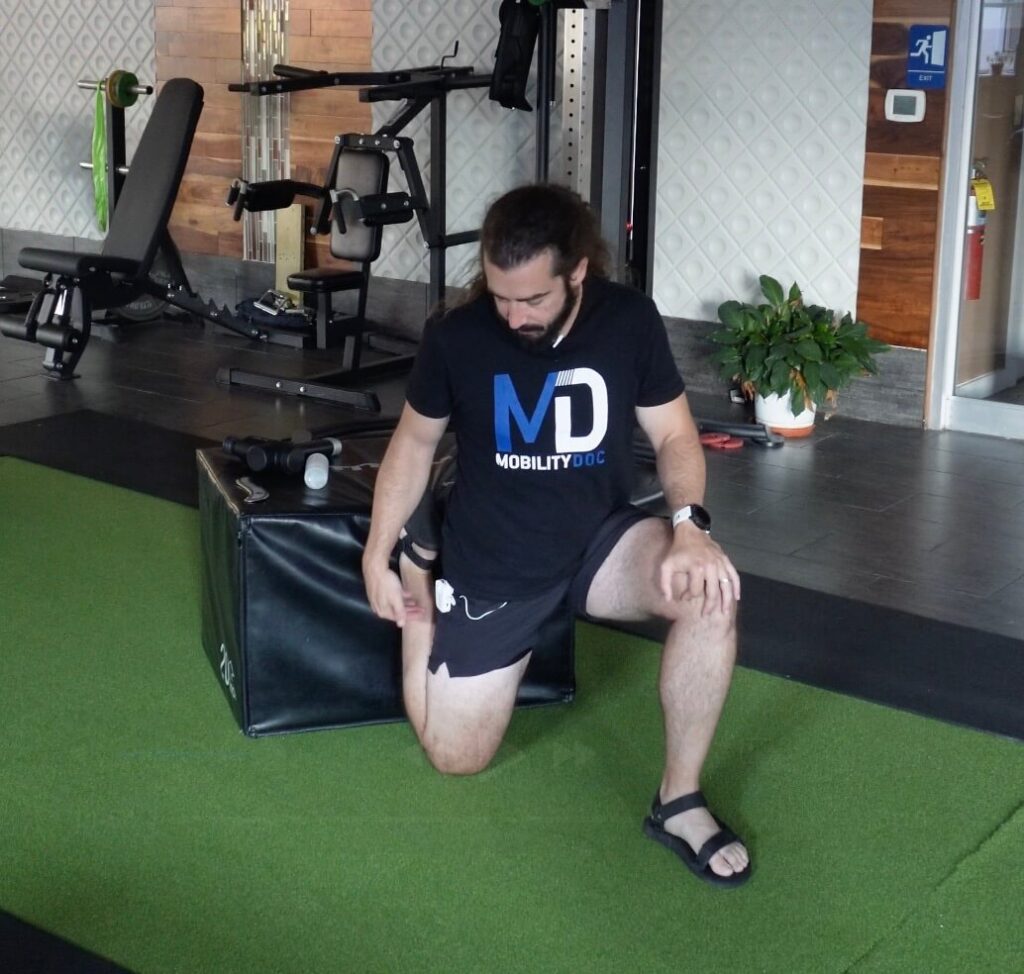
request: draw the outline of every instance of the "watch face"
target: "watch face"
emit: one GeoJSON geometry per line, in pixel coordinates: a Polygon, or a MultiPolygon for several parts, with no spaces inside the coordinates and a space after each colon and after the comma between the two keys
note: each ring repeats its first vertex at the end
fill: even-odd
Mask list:
{"type": "Polygon", "coordinates": [[[690,518],[697,527],[705,531],[709,531],[711,524],[711,519],[709,514],[706,509],[699,505],[690,505],[690,518]]]}

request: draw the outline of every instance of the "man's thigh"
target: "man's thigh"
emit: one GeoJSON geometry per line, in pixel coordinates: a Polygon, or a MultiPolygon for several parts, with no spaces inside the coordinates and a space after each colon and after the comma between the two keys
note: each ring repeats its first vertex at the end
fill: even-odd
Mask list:
{"type": "Polygon", "coordinates": [[[426,696],[426,720],[422,743],[432,763],[443,772],[457,774],[476,773],[486,767],[500,746],[514,709],[518,688],[530,658],[529,653],[512,664],[483,674],[461,677],[449,675],[447,664],[442,664],[437,671],[427,673],[426,696]]]}
{"type": "Polygon", "coordinates": [[[498,747],[514,708],[517,691],[541,628],[553,612],[565,610],[566,582],[541,595],[524,600],[498,601],[468,597],[442,579],[439,584],[435,634],[426,674],[426,718],[422,741],[433,763],[440,769],[463,774],[484,767],[498,747]]]}
{"type": "Polygon", "coordinates": [[[638,621],[662,615],[658,610],[662,599],[658,584],[659,567],[671,544],[671,529],[664,519],[650,516],[633,520],[625,526],[614,545],[595,570],[591,567],[591,574],[584,577],[585,589],[577,589],[587,615],[597,619],[625,621],[638,621]]]}

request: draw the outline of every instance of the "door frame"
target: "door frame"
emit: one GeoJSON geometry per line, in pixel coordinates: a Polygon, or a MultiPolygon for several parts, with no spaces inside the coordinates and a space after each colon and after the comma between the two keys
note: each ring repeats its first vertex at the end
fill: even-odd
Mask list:
{"type": "Polygon", "coordinates": [[[925,424],[927,428],[946,429],[1024,439],[1024,406],[955,396],[955,378],[960,302],[963,286],[963,261],[967,214],[968,174],[970,170],[978,58],[983,0],[957,0],[954,22],[952,54],[948,93],[948,123],[941,191],[935,311],[931,339],[925,403],[925,424]]]}

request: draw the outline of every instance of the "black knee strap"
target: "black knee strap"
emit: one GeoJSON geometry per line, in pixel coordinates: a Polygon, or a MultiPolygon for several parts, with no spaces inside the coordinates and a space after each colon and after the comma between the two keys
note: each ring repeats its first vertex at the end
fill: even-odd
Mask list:
{"type": "Polygon", "coordinates": [[[434,563],[434,558],[427,559],[414,549],[414,540],[411,535],[407,534],[398,541],[399,553],[405,555],[415,566],[424,571],[431,571],[434,563]]]}

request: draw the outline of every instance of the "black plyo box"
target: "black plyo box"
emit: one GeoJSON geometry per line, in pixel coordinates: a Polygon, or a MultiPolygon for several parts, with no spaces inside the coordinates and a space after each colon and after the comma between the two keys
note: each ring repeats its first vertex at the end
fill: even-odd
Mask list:
{"type": "MultiPolygon", "coordinates": [[[[248,473],[242,462],[215,449],[197,451],[202,557],[202,645],[241,729],[252,736],[397,720],[402,719],[400,631],[391,623],[377,618],[367,604],[361,571],[361,558],[368,531],[374,478],[387,441],[383,436],[347,439],[325,490],[309,490],[300,478],[248,473]],[[261,503],[246,503],[247,490],[236,483],[246,475],[270,494],[261,503]]],[[[518,705],[564,702],[574,698],[574,625],[569,611],[562,611],[546,622],[520,690],[518,705]]]]}

